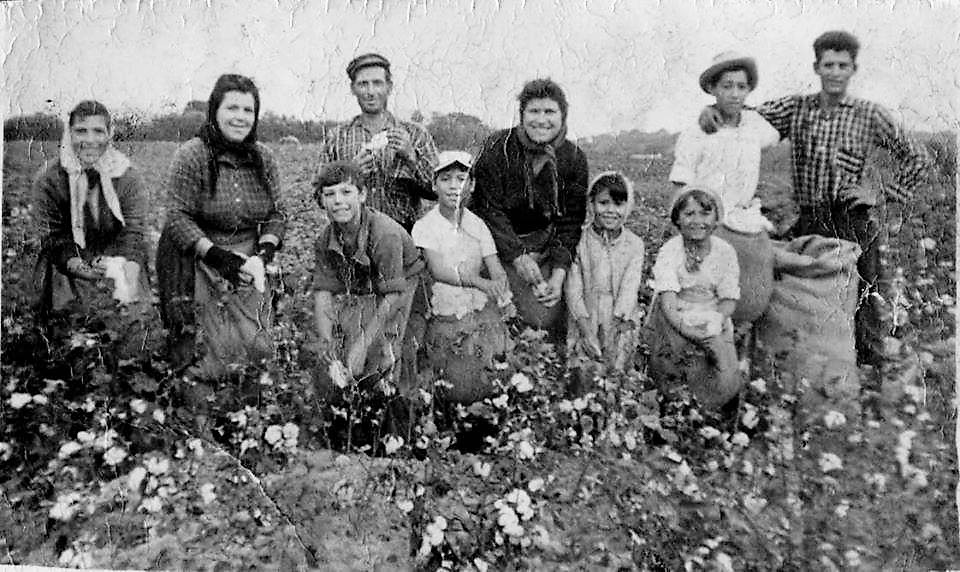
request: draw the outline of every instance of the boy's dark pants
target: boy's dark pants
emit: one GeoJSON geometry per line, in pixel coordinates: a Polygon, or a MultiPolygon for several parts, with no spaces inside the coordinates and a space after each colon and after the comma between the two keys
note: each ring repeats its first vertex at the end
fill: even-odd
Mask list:
{"type": "Polygon", "coordinates": [[[843,239],[859,244],[862,251],[857,263],[857,268],[860,279],[858,290],[859,301],[855,317],[856,352],[858,364],[881,366],[884,335],[881,320],[881,311],[877,296],[872,296],[880,290],[880,225],[871,207],[858,207],[852,210],[838,204],[809,207],[801,206],[798,221],[791,234],[795,236],[814,235],[843,239]]]}

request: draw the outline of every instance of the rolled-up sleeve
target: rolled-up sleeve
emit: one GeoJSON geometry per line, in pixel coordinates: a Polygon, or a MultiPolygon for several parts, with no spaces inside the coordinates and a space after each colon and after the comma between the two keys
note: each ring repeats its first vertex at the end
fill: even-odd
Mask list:
{"type": "Polygon", "coordinates": [[[930,158],[923,144],[905,130],[893,117],[890,112],[878,105],[873,109],[872,118],[874,144],[890,151],[899,163],[899,171],[895,182],[885,186],[884,190],[892,198],[901,202],[912,199],[914,191],[925,179],[925,174],[931,163],[930,158]]]}

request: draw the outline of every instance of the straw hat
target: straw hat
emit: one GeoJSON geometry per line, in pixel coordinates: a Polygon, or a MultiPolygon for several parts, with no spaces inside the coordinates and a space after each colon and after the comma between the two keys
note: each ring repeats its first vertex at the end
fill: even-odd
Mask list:
{"type": "Polygon", "coordinates": [[[715,56],[710,65],[706,70],[702,72],[699,78],[699,83],[704,92],[710,93],[711,87],[722,73],[731,69],[745,69],[748,77],[748,81],[751,90],[755,89],[758,79],[757,67],[754,59],[734,51],[725,51],[715,56]]]}

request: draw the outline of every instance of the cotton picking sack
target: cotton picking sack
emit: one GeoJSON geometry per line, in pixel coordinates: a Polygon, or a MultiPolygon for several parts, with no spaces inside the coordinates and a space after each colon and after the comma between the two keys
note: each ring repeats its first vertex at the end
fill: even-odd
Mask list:
{"type": "Polygon", "coordinates": [[[793,383],[800,384],[803,378],[809,385],[803,393],[803,402],[816,407],[835,406],[858,411],[859,383],[856,362],[854,319],[858,296],[857,261],[861,248],[853,242],[818,236],[804,236],[777,247],[775,255],[775,266],[780,275],[776,281],[767,311],[757,324],[758,341],[771,357],[777,357],[780,370],[791,374],[793,383]]]}
{"type": "Polygon", "coordinates": [[[736,251],[740,268],[739,281],[741,296],[731,317],[735,323],[752,322],[759,318],[767,308],[773,292],[774,283],[774,256],[773,245],[766,231],[750,232],[740,232],[722,224],[717,227],[714,235],[728,242],[736,251]]]}

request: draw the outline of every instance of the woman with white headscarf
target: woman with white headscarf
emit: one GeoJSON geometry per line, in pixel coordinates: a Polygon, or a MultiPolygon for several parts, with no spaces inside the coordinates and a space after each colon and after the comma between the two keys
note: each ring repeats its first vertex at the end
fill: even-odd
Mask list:
{"type": "Polygon", "coordinates": [[[34,185],[36,216],[41,236],[41,252],[38,264],[40,280],[39,316],[44,317],[52,310],[63,309],[72,299],[83,303],[98,289],[111,285],[114,299],[131,303],[147,292],[145,225],[147,199],[139,176],[127,157],[112,145],[113,130],[110,113],[102,103],[89,100],[80,102],[70,113],[64,127],[59,157],[43,170],[34,185]],[[103,277],[114,280],[100,282],[103,277]]]}

